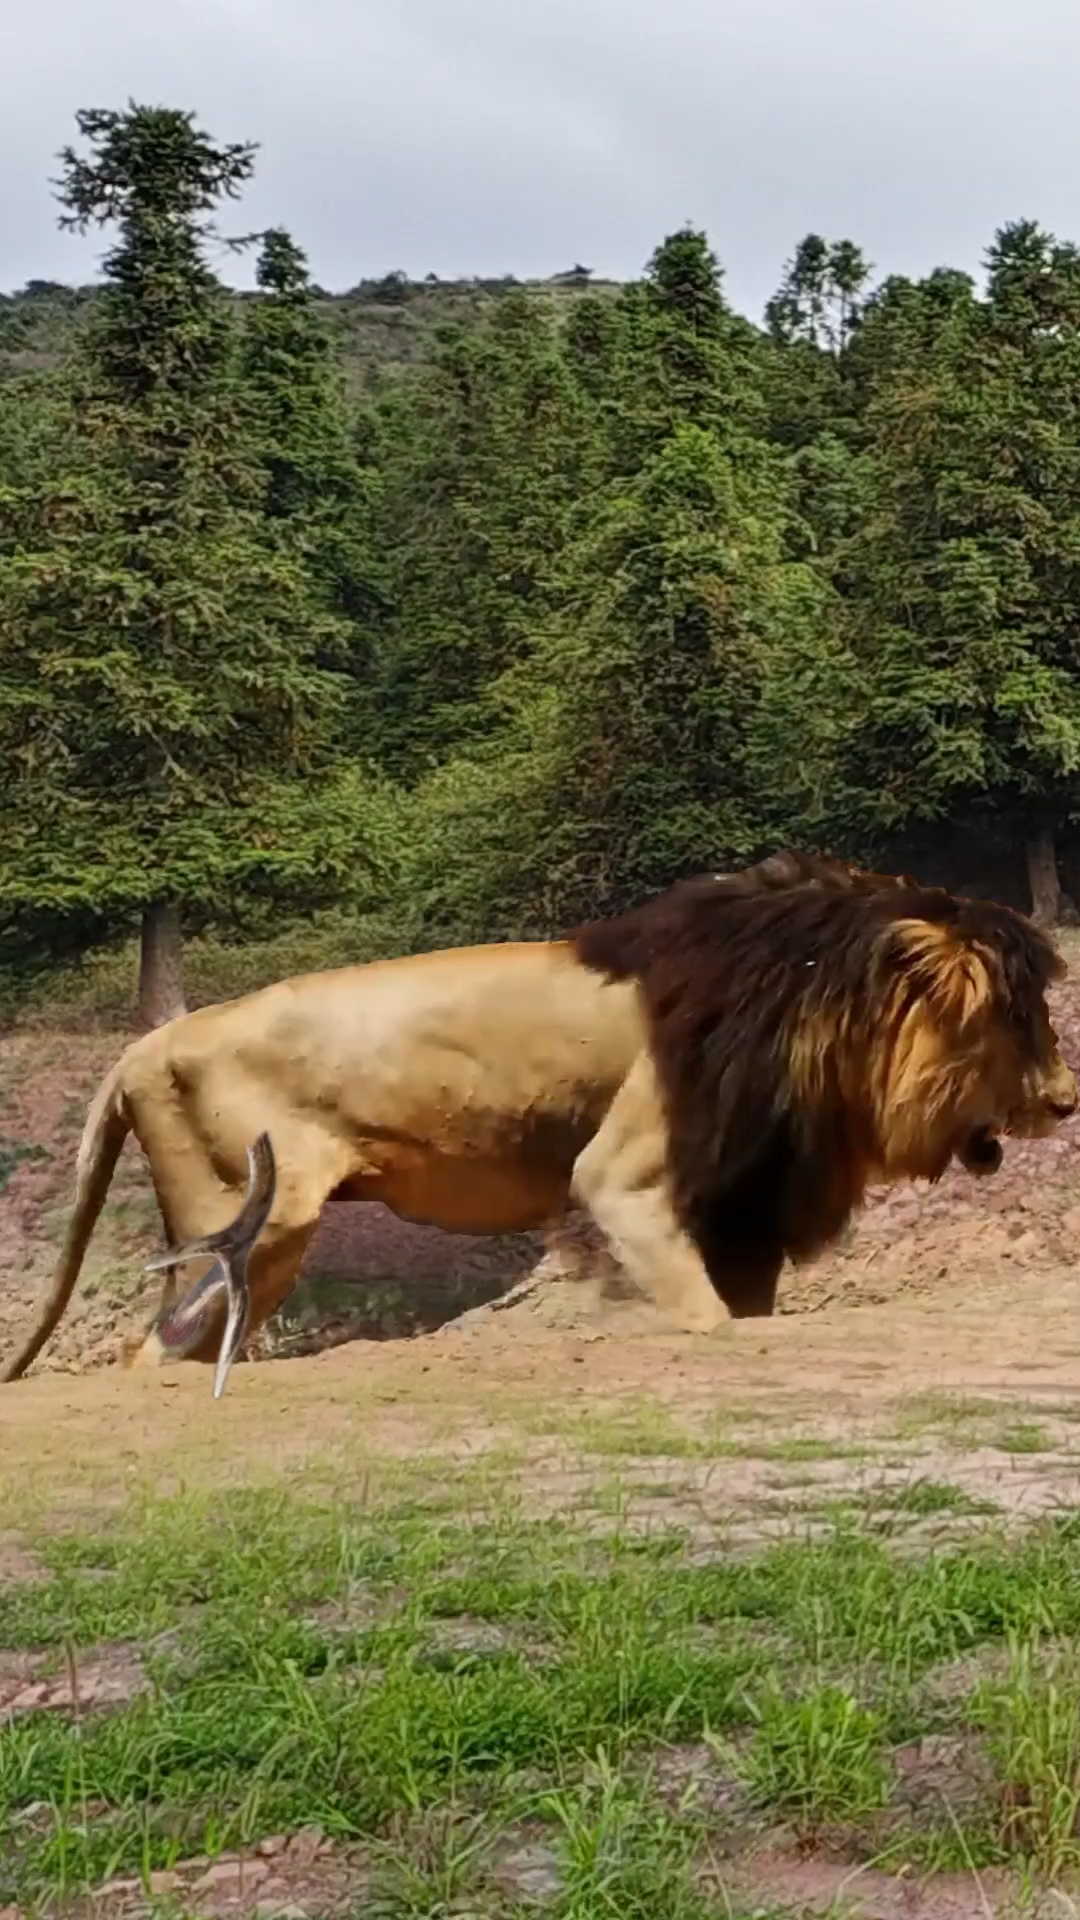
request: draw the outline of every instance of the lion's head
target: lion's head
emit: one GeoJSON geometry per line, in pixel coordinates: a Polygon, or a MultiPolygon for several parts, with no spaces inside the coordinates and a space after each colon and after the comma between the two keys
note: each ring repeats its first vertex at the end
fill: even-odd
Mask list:
{"type": "Polygon", "coordinates": [[[827,988],[792,1025],[790,1063],[810,1114],[831,1083],[863,1118],[874,1171],[887,1180],[940,1177],[954,1156],[973,1174],[994,1172],[1002,1160],[1001,1136],[1043,1137],[1077,1109],[1077,1085],[1058,1048],[1046,998],[1050,982],[1064,978],[1065,965],[1047,938],[1022,916],[990,903],[960,900],[937,890],[904,889],[877,927],[865,928],[865,986],[843,1003],[827,988]]]}
{"type": "Polygon", "coordinates": [[[1045,995],[1066,968],[1050,941],[1024,917],[1003,907],[801,855],[780,855],[745,873],[691,881],[617,919],[578,930],[575,946],[583,963],[640,983],[671,1129],[670,1168],[675,1203],[726,1300],[725,1269],[733,1263],[747,1272],[810,1256],[836,1237],[871,1182],[939,1178],[954,1157],[973,1173],[991,1172],[1000,1164],[1002,1135],[1044,1136],[1077,1109],[1077,1085],[1058,1049],[1045,995]]]}

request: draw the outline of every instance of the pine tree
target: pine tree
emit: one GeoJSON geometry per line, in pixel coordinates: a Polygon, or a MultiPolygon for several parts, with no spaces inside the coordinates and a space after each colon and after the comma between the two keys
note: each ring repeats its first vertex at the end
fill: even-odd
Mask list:
{"type": "Polygon", "coordinates": [[[589,366],[610,366],[613,384],[606,481],[568,541],[560,569],[563,597],[520,661],[497,681],[493,703],[507,718],[485,751],[466,754],[443,771],[430,792],[433,823],[426,883],[439,929],[543,932],[640,897],[686,871],[747,858],[815,794],[815,720],[799,705],[830,648],[821,583],[785,557],[789,512],[783,466],[766,441],[759,370],[746,329],[723,304],[718,268],[702,236],[682,231],[656,252],[645,287],[631,290],[617,303],[617,336],[589,366]],[[778,740],[786,748],[795,729],[799,759],[769,764],[778,740]]]}
{"type": "Polygon", "coordinates": [[[550,310],[524,291],[505,294],[482,329],[444,338],[433,363],[412,390],[390,394],[381,412],[385,456],[382,537],[393,554],[390,589],[394,612],[382,635],[375,679],[380,755],[392,771],[411,778],[442,763],[453,751],[491,730],[484,690],[527,653],[560,598],[559,569],[565,543],[583,505],[589,503],[597,448],[589,427],[594,408],[566,365],[550,310]]]}
{"type": "Polygon", "coordinates": [[[729,308],[722,293],[722,272],[704,234],[687,227],[668,237],[650,258],[643,281],[626,288],[618,303],[618,328],[611,376],[616,404],[612,416],[613,472],[632,475],[683,425],[693,424],[719,435],[732,453],[742,441],[749,446],[760,439],[766,424],[759,337],[753,327],[729,308]]]}
{"type": "Polygon", "coordinates": [[[186,112],[132,105],[125,112],[85,111],[77,117],[84,148],[64,150],[59,190],[65,227],[114,229],[102,295],[67,392],[66,462],[39,484],[7,491],[0,519],[0,748],[6,775],[4,846],[0,858],[0,931],[9,950],[74,948],[141,924],[140,1011],[145,1022],[158,1022],[182,1009],[181,925],[224,915],[250,895],[309,899],[353,866],[357,825],[347,807],[321,795],[341,693],[335,623],[311,604],[304,567],[262,537],[260,469],[242,425],[229,306],[204,257],[211,214],[252,175],[252,147],[214,144],[186,112]]]}
{"type": "Polygon", "coordinates": [[[811,684],[832,676],[825,589],[788,551],[798,545],[787,478],[767,439],[763,357],[754,331],[725,305],[718,263],[703,234],[682,228],[655,250],[641,290],[629,294],[619,393],[625,395],[625,431],[616,430],[616,465],[635,448],[640,463],[632,476],[617,472],[572,563],[581,585],[559,629],[568,658],[550,677],[569,692],[559,727],[574,769],[563,774],[561,803],[576,829],[574,910],[591,911],[656,888],[675,872],[743,859],[807,810],[821,782],[813,759],[821,727],[800,705],[811,684]],[[782,710],[802,730],[799,762],[767,764],[782,710]]]}
{"type": "Polygon", "coordinates": [[[854,783],[866,818],[889,830],[921,819],[977,820],[1026,847],[1038,917],[1053,919],[1058,905],[1052,834],[1075,812],[1080,739],[1080,255],[1026,223],[1000,232],[990,252],[988,297],[981,301],[963,275],[936,275],[919,287],[894,282],[863,327],[859,351],[868,385],[873,481],[868,513],[848,555],[853,639],[864,667],[865,717],[855,742],[854,783]]]}
{"type": "Polygon", "coordinates": [[[359,460],[343,384],[326,331],[319,319],[305,255],[286,230],[277,227],[263,234],[256,269],[257,295],[246,307],[240,354],[240,373],[255,451],[264,472],[263,510],[275,532],[302,556],[325,607],[358,623],[352,658],[363,651],[362,631],[383,603],[372,547],[372,521],[379,477],[359,460]]]}
{"type": "Polygon", "coordinates": [[[812,232],[800,242],[792,259],[787,265],[780,289],[766,306],[766,325],[774,337],[789,343],[799,341],[827,352],[835,358],[843,352],[857,326],[872,270],[858,247],[850,239],[832,243],[812,232]]]}
{"type": "Polygon", "coordinates": [[[0,379],[0,486],[13,487],[30,483],[44,474],[62,458],[62,449],[67,423],[55,380],[33,373],[0,379]]]}
{"type": "Polygon", "coordinates": [[[573,559],[583,585],[566,610],[554,642],[537,656],[546,680],[564,692],[556,707],[553,746],[562,769],[544,865],[563,878],[557,901],[564,919],[615,908],[656,890],[677,874],[748,857],[758,842],[753,791],[747,768],[748,723],[761,695],[766,639],[762,624],[767,572],[780,561],[778,504],[763,473],[746,479],[711,433],[687,423],[672,433],[635,480],[619,489],[573,559]]]}
{"type": "Polygon", "coordinates": [[[769,437],[787,453],[801,529],[808,531],[817,563],[831,572],[843,543],[857,525],[863,508],[862,411],[854,370],[859,325],[866,303],[870,270],[858,246],[847,240],[831,243],[812,233],[800,243],[777,293],[767,305],[764,350],[764,383],[769,419],[769,437]]]}

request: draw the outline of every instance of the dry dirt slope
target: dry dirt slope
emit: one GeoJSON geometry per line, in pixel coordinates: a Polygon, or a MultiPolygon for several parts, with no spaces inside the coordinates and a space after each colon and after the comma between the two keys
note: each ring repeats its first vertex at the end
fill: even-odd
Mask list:
{"type": "MultiPolygon", "coordinates": [[[[1007,1144],[1005,1164],[995,1179],[978,1183],[956,1170],[935,1189],[906,1189],[874,1196],[846,1246],[808,1270],[785,1278],[781,1310],[799,1314],[842,1303],[865,1309],[912,1296],[943,1302],[982,1296],[1003,1302],[1017,1288],[1029,1306],[1035,1289],[1068,1283],[1076,1270],[1080,1227],[1080,1122],[1073,1122],[1048,1142],[1007,1144]]],[[[533,1266],[540,1244],[529,1236],[483,1242],[407,1226],[378,1208],[330,1208],[305,1266],[304,1282],[253,1357],[308,1352],[355,1337],[379,1337],[428,1330],[500,1295],[533,1266]]],[[[117,1034],[27,1030],[0,1038],[0,1352],[30,1312],[49,1272],[70,1198],[75,1151],[90,1092],[118,1049],[117,1034]]],[[[40,1365],[69,1371],[97,1367],[114,1359],[119,1333],[152,1311],[155,1291],[142,1274],[143,1259],[158,1245],[156,1213],[141,1157],[129,1142],[70,1317],[40,1365]]],[[[546,1290],[499,1319],[534,1325],[586,1323],[593,1309],[587,1291],[565,1287],[546,1290]]],[[[1055,1020],[1067,1057],[1080,1067],[1080,977],[1074,977],[1055,993],[1055,1020]]],[[[1074,976],[1080,976],[1080,949],[1073,958],[1074,976]]]]}

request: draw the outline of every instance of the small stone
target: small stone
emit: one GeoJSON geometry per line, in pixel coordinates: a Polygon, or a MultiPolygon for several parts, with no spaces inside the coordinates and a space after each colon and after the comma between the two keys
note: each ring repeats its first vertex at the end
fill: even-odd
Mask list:
{"type": "Polygon", "coordinates": [[[256,1854],[262,1858],[274,1858],[286,1850],[288,1843],[288,1836],[280,1834],[276,1834],[266,1837],[258,1842],[255,1849],[256,1854]]]}
{"type": "Polygon", "coordinates": [[[547,1901],[557,1896],[561,1890],[562,1884],[557,1858],[552,1848],[541,1842],[524,1844],[503,1858],[495,1870],[494,1877],[499,1884],[509,1887],[518,1897],[538,1901],[547,1901]]]}
{"type": "Polygon", "coordinates": [[[255,1905],[254,1912],[257,1920],[271,1920],[271,1916],[276,1916],[287,1901],[288,1893],[284,1883],[275,1879],[269,1879],[262,1887],[259,1898],[255,1905]]]}
{"type": "Polygon", "coordinates": [[[311,1866],[318,1856],[323,1846],[325,1837],[321,1828],[314,1826],[299,1829],[289,1843],[288,1852],[290,1860],[303,1867],[311,1866]]]}
{"type": "Polygon", "coordinates": [[[28,1823],[52,1812],[50,1804],[41,1800],[36,1800],[15,1812],[10,1817],[13,1823],[28,1823]]]}
{"type": "Polygon", "coordinates": [[[8,1709],[12,1714],[30,1711],[44,1701],[50,1690],[47,1682],[36,1682],[23,1687],[10,1702],[8,1709]]]}
{"type": "Polygon", "coordinates": [[[216,1888],[233,1887],[246,1889],[260,1883],[268,1877],[269,1869],[265,1863],[255,1859],[242,1859],[234,1856],[229,1858],[223,1858],[207,1869],[195,1884],[194,1892],[203,1892],[216,1888]]]}
{"type": "Polygon", "coordinates": [[[152,1896],[159,1896],[175,1891],[182,1883],[181,1875],[175,1870],[156,1870],[149,1876],[149,1890],[152,1896]]]}

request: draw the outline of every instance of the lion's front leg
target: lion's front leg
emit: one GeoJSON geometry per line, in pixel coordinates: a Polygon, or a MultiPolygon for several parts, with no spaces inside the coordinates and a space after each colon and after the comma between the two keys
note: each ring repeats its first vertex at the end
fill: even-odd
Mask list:
{"type": "Polygon", "coordinates": [[[685,1330],[711,1332],[728,1317],[692,1242],[677,1221],[670,1200],[667,1171],[667,1129],[651,1060],[643,1053],[630,1072],[597,1133],[575,1162],[571,1192],[586,1206],[607,1237],[630,1278],[685,1330]]]}

